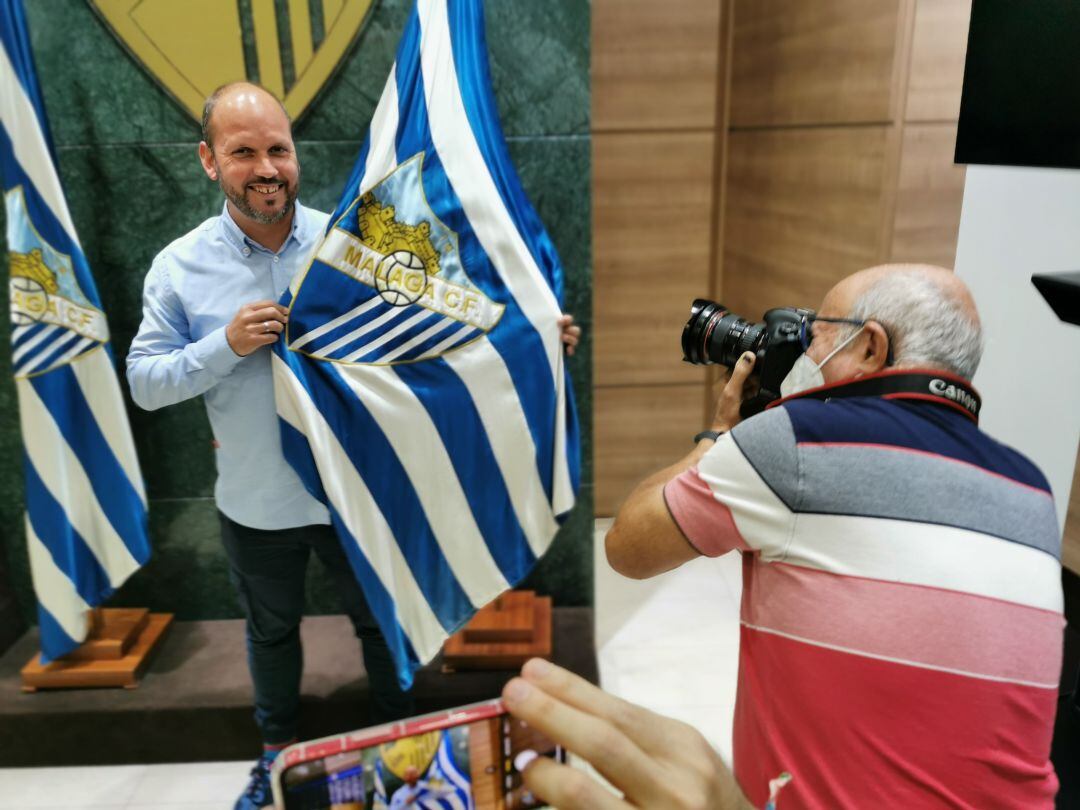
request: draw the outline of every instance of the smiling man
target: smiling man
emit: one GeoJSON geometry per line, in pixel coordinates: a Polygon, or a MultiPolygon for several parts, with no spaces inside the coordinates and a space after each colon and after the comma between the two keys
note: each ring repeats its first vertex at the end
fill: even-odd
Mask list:
{"type": "Polygon", "coordinates": [[[239,82],[217,89],[205,103],[199,158],[208,177],[219,184],[226,199],[223,210],[165,248],[155,259],[145,281],[143,321],[127,357],[128,377],[134,402],[149,411],[203,395],[214,436],[218,477],[214,491],[231,578],[246,618],[248,661],[254,684],[256,718],[265,747],[237,808],[261,807],[270,801],[268,769],[276,752],[295,739],[302,663],[299,627],[304,605],[305,569],[313,550],[334,580],[359,639],[372,691],[372,718],[378,722],[410,715],[413,701],[399,689],[390,654],[333,532],[327,508],[308,493],[282,454],[275,407],[268,347],[283,330],[289,313],[276,302],[322,237],[329,216],[297,203],[300,173],[288,117],[278,100],[258,86],[239,82]]]}
{"type": "MultiPolygon", "coordinates": [[[[253,771],[250,785],[235,806],[243,810],[270,803],[269,768],[277,752],[296,739],[302,662],[299,628],[304,606],[305,571],[312,550],[321,559],[336,586],[360,640],[372,694],[371,721],[382,722],[412,714],[412,699],[400,690],[390,653],[333,531],[327,507],[310,495],[283,455],[274,398],[269,345],[277,341],[288,320],[288,311],[276,303],[319,243],[330,217],[297,202],[301,174],[288,117],[278,99],[254,84],[234,83],[217,89],[205,102],[199,158],[208,178],[218,183],[226,199],[223,210],[165,248],[155,259],[145,281],[142,324],[128,354],[127,373],[133,400],[142,408],[153,410],[203,395],[213,432],[218,476],[214,492],[230,574],[246,619],[248,661],[254,684],[256,718],[265,748],[253,771]]],[[[581,332],[568,315],[561,318],[562,340],[571,354],[581,332]]]]}
{"type": "Polygon", "coordinates": [[[240,227],[259,242],[280,246],[289,231],[298,189],[300,172],[293,146],[288,118],[280,104],[270,94],[246,84],[225,86],[214,93],[206,102],[202,121],[203,139],[199,147],[199,158],[209,178],[217,181],[226,198],[230,215],[234,220],[248,220],[240,227]],[[261,162],[255,145],[264,142],[266,163],[261,162]]]}

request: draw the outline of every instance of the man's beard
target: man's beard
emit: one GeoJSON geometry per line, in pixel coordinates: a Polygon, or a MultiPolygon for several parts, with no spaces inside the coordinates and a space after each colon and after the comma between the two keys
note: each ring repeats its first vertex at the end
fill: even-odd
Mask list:
{"type": "MultiPolygon", "coordinates": [[[[285,193],[285,201],[281,208],[275,211],[269,212],[258,210],[247,200],[247,188],[237,189],[226,184],[223,175],[219,170],[218,176],[219,186],[223,193],[236,209],[249,218],[263,225],[273,225],[284,219],[293,209],[299,184],[299,170],[297,177],[297,182],[291,186],[284,181],[280,181],[284,187],[285,193]]],[[[253,195],[259,192],[252,191],[253,195]]]]}

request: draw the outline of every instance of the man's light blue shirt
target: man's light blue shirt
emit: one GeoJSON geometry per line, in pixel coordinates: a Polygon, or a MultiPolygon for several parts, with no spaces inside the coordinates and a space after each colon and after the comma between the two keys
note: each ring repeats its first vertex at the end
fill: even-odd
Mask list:
{"type": "Polygon", "coordinates": [[[142,323],[127,356],[127,375],[134,402],[150,411],[202,394],[216,442],[217,481],[214,494],[219,509],[238,524],[259,529],[281,529],[331,522],[326,507],[311,496],[283,456],[275,405],[269,347],[261,347],[246,357],[236,356],[226,339],[225,330],[242,305],[261,300],[278,301],[296,273],[304,270],[325,229],[329,215],[296,204],[291,234],[275,254],[244,235],[226,208],[165,248],[156,257],[145,280],[142,323]]]}

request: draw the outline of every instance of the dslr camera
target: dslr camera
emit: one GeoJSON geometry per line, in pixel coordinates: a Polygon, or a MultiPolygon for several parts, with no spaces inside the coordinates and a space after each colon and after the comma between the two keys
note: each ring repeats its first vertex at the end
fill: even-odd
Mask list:
{"type": "Polygon", "coordinates": [[[812,310],[790,307],[773,308],[764,313],[763,322],[754,324],[729,311],[724,305],[705,299],[696,299],[692,304],[690,317],[684,328],[681,343],[685,361],[697,365],[718,364],[732,368],[744,352],[751,351],[757,357],[751,377],[757,379],[759,386],[757,393],[743,402],[740,409],[741,416],[745,418],[760,412],[771,402],[781,397],[780,385],[804,350],[801,333],[804,318],[814,314],[812,310]]]}

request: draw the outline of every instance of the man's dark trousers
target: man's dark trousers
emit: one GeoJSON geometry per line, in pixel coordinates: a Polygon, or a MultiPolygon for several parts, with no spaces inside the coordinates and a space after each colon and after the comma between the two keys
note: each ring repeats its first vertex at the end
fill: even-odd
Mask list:
{"type": "Polygon", "coordinates": [[[230,563],[230,575],[246,619],[248,659],[255,690],[255,718],[266,744],[277,745],[296,739],[303,660],[299,629],[304,607],[305,573],[311,550],[318,556],[333,579],[361,644],[372,697],[372,720],[377,724],[413,714],[413,698],[400,690],[388,645],[377,625],[331,525],[316,525],[283,530],[261,530],[242,526],[220,513],[223,543],[230,563]]]}

